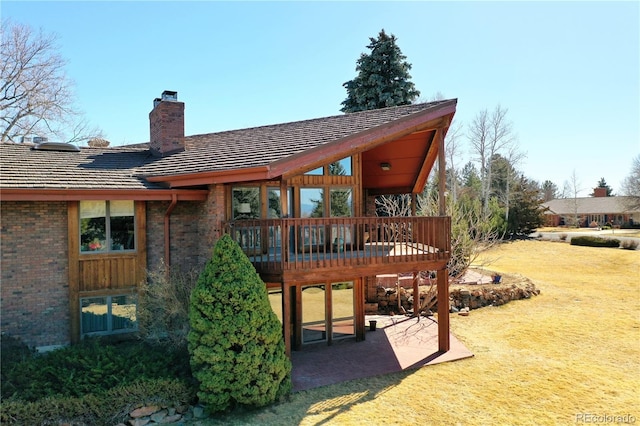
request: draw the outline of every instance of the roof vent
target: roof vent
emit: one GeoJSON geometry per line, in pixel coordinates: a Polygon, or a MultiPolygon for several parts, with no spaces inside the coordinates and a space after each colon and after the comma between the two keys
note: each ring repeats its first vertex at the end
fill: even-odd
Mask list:
{"type": "Polygon", "coordinates": [[[78,152],[81,150],[77,146],[69,143],[59,142],[43,142],[39,143],[31,148],[33,150],[49,151],[70,152],[78,152]]]}

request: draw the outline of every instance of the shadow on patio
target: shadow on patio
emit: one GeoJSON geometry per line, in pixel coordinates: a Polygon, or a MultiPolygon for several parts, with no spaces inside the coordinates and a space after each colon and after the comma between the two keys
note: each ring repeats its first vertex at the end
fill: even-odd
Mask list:
{"type": "Polygon", "coordinates": [[[450,339],[450,351],[443,353],[438,351],[437,322],[431,318],[413,318],[402,316],[366,315],[367,325],[371,319],[377,321],[377,331],[367,331],[365,341],[357,342],[352,339],[335,341],[331,347],[323,343],[304,346],[302,350],[292,352],[293,369],[292,373],[293,391],[299,391],[356,379],[391,373],[439,363],[473,357],[472,353],[457,339],[451,334],[450,339]]]}

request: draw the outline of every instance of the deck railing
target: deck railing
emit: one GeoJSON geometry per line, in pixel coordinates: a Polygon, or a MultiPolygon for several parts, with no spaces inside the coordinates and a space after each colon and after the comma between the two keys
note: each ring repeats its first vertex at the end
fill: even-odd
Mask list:
{"type": "Polygon", "coordinates": [[[224,223],[224,229],[241,247],[249,257],[259,273],[279,273],[292,270],[305,270],[323,268],[335,268],[385,263],[401,263],[432,260],[448,260],[450,253],[450,217],[344,217],[340,218],[296,218],[249,220],[237,220],[224,223]]]}

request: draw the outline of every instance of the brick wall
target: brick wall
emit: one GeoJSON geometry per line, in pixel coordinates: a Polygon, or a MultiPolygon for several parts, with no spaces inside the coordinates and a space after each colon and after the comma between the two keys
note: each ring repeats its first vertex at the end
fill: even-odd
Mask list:
{"type": "Polygon", "coordinates": [[[376,200],[376,196],[366,195],[365,198],[365,202],[364,215],[368,217],[373,217],[377,216],[375,198],[376,200]]]}
{"type": "MultiPolygon", "coordinates": [[[[178,268],[183,271],[187,271],[201,267],[199,247],[200,234],[199,230],[200,212],[203,204],[199,202],[178,202],[170,216],[170,234],[171,254],[170,263],[172,268],[178,268]]],[[[147,202],[147,267],[149,271],[156,271],[165,257],[164,234],[164,216],[171,202],[147,202]]]]}
{"type": "MultiPolygon", "coordinates": [[[[70,327],[68,273],[67,202],[2,202],[0,214],[1,237],[0,242],[1,259],[0,270],[0,323],[2,332],[20,338],[27,344],[34,347],[65,345],[70,342],[70,327]]],[[[213,246],[220,235],[220,226],[224,216],[224,186],[212,186],[207,202],[178,202],[171,215],[170,229],[171,235],[171,266],[183,271],[200,270],[210,257],[213,246]]],[[[157,270],[164,255],[164,216],[170,202],[147,202],[147,266],[150,271],[157,270]]]]}
{"type": "MultiPolygon", "coordinates": [[[[224,215],[224,185],[211,186],[209,198],[204,202],[178,202],[170,217],[171,267],[186,271],[201,269],[211,257],[213,246],[220,236],[220,228],[224,215]]],[[[147,220],[148,268],[151,272],[157,269],[165,255],[164,248],[164,216],[169,206],[170,202],[148,202],[147,207],[147,220]]]]}
{"type": "Polygon", "coordinates": [[[0,203],[0,217],[1,231],[0,248],[1,254],[0,273],[1,280],[0,317],[1,331],[21,339],[30,346],[64,345],[69,343],[69,302],[68,279],[67,202],[4,202],[0,203]]]}
{"type": "Polygon", "coordinates": [[[185,150],[184,131],[184,103],[175,101],[160,101],[149,114],[150,126],[150,149],[153,154],[157,156],[164,156],[176,152],[185,150]]]}
{"type": "Polygon", "coordinates": [[[209,196],[202,208],[201,214],[203,219],[201,222],[201,245],[200,250],[201,258],[200,260],[203,265],[211,258],[213,248],[216,242],[221,236],[221,229],[222,223],[225,219],[225,189],[224,185],[212,185],[209,189],[209,196]]]}

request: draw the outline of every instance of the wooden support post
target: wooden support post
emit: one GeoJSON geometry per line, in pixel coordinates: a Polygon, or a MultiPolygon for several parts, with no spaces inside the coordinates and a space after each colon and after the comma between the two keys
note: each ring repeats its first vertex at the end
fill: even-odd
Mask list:
{"type": "Polygon", "coordinates": [[[286,355],[291,359],[291,350],[292,346],[291,337],[291,294],[289,285],[283,282],[282,285],[282,308],[283,312],[282,316],[283,326],[283,330],[285,346],[286,355]]]}
{"type": "Polygon", "coordinates": [[[365,300],[364,287],[364,276],[359,278],[355,279],[354,283],[355,289],[354,287],[355,319],[354,317],[355,323],[356,341],[365,341],[365,313],[364,304],[365,300]]]}
{"type": "Polygon", "coordinates": [[[438,139],[438,161],[439,173],[438,182],[438,186],[439,214],[441,216],[446,216],[446,202],[445,198],[446,188],[446,167],[445,154],[444,133],[442,129],[438,129],[436,134],[438,139]]]}
{"type": "Polygon", "coordinates": [[[418,316],[418,322],[420,319],[420,304],[419,281],[419,273],[414,271],[413,276],[413,308],[414,316],[418,316]]]}
{"type": "Polygon", "coordinates": [[[293,349],[300,350],[302,346],[303,337],[302,334],[303,333],[302,326],[302,285],[296,284],[294,288],[294,309],[293,327],[294,329],[293,349]]]}
{"type": "Polygon", "coordinates": [[[411,192],[411,216],[416,216],[417,197],[417,195],[414,191],[412,194],[411,192]]]}
{"type": "Polygon", "coordinates": [[[333,290],[331,281],[325,281],[325,331],[327,338],[327,344],[332,346],[333,340],[333,319],[332,290],[333,290]]]}
{"type": "MultiPolygon", "coordinates": [[[[444,352],[449,351],[450,347],[449,302],[449,292],[448,281],[449,275],[446,267],[437,271],[437,278],[438,332],[439,351],[444,352]]],[[[444,134],[443,129],[438,129],[436,134],[438,139],[439,179],[438,178],[439,207],[439,216],[446,216],[446,201],[445,197],[446,189],[446,168],[445,153],[444,134]]],[[[441,234],[447,235],[446,230],[442,230],[441,234]]],[[[440,244],[445,243],[441,240],[440,244]]]]}
{"type": "Polygon", "coordinates": [[[288,205],[289,205],[288,198],[288,192],[287,181],[285,180],[281,180],[280,185],[280,190],[281,212],[281,217],[286,218],[290,217],[289,216],[289,212],[288,205]]]}
{"type": "Polygon", "coordinates": [[[438,315],[438,334],[439,352],[445,352],[449,351],[450,347],[449,302],[448,273],[448,269],[437,270],[437,303],[438,307],[437,311],[438,315]]]}

